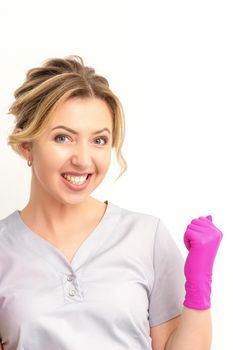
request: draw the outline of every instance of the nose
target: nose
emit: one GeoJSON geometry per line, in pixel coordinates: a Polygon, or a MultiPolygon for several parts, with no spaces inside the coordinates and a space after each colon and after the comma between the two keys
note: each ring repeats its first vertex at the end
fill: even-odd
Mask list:
{"type": "Polygon", "coordinates": [[[72,164],[73,164],[81,170],[84,171],[89,169],[90,170],[92,164],[92,160],[90,146],[84,141],[78,141],[80,142],[76,145],[72,155],[71,160],[72,164]]]}

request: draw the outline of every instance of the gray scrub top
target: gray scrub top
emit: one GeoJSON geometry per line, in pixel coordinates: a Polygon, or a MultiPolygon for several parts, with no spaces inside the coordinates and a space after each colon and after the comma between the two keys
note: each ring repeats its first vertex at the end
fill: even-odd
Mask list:
{"type": "Polygon", "coordinates": [[[33,231],[24,223],[17,210],[0,221],[0,339],[6,350],[90,350],[94,349],[109,350],[152,350],[152,342],[149,329],[181,314],[183,305],[184,287],[183,258],[175,242],[161,219],[148,214],[130,211],[106,201],[108,205],[104,215],[99,223],[78,249],[70,263],[58,249],[33,231]]]}

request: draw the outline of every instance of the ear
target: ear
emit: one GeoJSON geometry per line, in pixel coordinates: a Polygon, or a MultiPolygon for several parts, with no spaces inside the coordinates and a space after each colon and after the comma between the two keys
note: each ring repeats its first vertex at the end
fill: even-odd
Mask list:
{"type": "MultiPolygon", "coordinates": [[[[20,143],[18,146],[21,153],[27,161],[28,160],[32,160],[32,153],[31,155],[32,146],[31,142],[25,142],[27,141],[20,143]]],[[[18,133],[19,132],[23,130],[20,128],[16,128],[14,131],[14,133],[18,133]]]]}

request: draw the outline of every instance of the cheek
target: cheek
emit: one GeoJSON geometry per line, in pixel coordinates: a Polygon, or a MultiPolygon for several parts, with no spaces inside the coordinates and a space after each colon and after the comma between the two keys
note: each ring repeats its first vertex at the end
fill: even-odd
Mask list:
{"type": "Polygon", "coordinates": [[[107,152],[103,155],[101,155],[101,158],[100,156],[98,160],[99,168],[104,172],[106,172],[108,169],[110,165],[111,161],[111,152],[107,152]]]}
{"type": "Polygon", "coordinates": [[[68,154],[67,150],[60,150],[59,153],[56,149],[49,147],[41,149],[40,150],[36,152],[36,156],[33,161],[34,162],[34,166],[36,173],[40,176],[47,177],[47,175],[52,175],[54,171],[59,171],[59,169],[64,163],[67,159],[68,154]]]}

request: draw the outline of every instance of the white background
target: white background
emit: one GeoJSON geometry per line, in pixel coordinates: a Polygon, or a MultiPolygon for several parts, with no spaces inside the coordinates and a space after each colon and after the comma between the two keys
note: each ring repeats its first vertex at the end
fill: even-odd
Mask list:
{"type": "Polygon", "coordinates": [[[232,217],[233,201],[232,132],[233,54],[232,50],[233,16],[231,1],[181,0],[174,1],[92,0],[17,1],[8,0],[0,2],[0,165],[1,172],[0,191],[0,218],[17,209],[23,208],[28,200],[31,169],[27,167],[26,162],[14,153],[6,143],[7,136],[13,127],[13,118],[6,113],[13,98],[13,92],[22,82],[28,69],[40,64],[44,59],[75,54],[82,56],[86,65],[93,66],[98,73],[107,77],[113,90],[122,101],[126,116],[126,139],[123,151],[129,166],[127,173],[117,183],[112,183],[119,170],[114,163],[105,181],[95,194],[97,198],[110,201],[126,208],[152,214],[163,219],[186,258],[187,252],[183,244],[183,234],[190,221],[194,218],[211,214],[215,225],[221,229],[224,235],[214,266],[212,301],[213,339],[212,350],[229,350],[233,348],[232,331],[233,294],[232,279],[232,217]]]}

